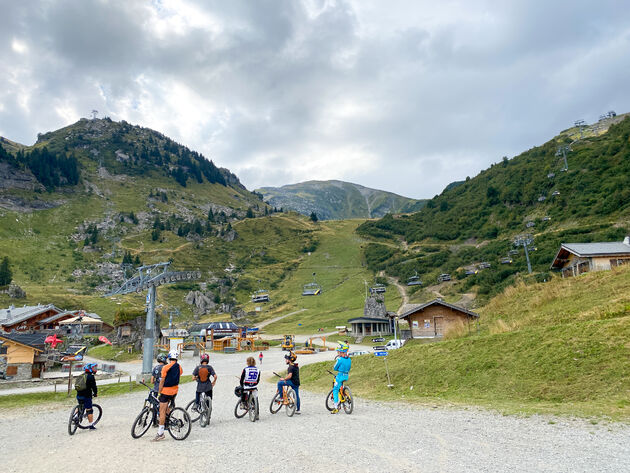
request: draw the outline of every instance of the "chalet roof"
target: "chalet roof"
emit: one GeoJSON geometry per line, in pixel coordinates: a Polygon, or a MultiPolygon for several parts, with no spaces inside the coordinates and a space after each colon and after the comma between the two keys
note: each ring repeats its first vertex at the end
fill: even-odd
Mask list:
{"type": "Polygon", "coordinates": [[[9,334],[0,334],[0,340],[4,340],[9,341],[30,347],[35,349],[39,351],[44,351],[45,347],[44,341],[47,335],[45,334],[37,334],[15,333],[9,334]]]}
{"type": "Polygon", "coordinates": [[[630,256],[630,246],[627,239],[622,242],[607,242],[585,243],[562,243],[560,248],[550,268],[561,268],[571,254],[581,257],[614,256],[630,256]]]}
{"type": "Polygon", "coordinates": [[[74,312],[69,311],[65,311],[51,316],[46,318],[39,321],[39,324],[43,324],[42,325],[51,323],[65,317],[72,317],[74,316],[74,312]]]}
{"type": "Polygon", "coordinates": [[[399,316],[399,318],[406,318],[411,315],[415,313],[419,312],[430,306],[435,305],[441,305],[449,308],[453,310],[461,312],[473,317],[479,317],[479,315],[462,307],[457,306],[446,302],[441,299],[435,299],[435,300],[422,304],[416,305],[407,309],[404,313],[399,316]]]}
{"type": "Polygon", "coordinates": [[[36,306],[30,306],[16,307],[12,306],[6,309],[0,309],[0,325],[13,325],[22,322],[49,310],[54,310],[58,313],[65,312],[52,304],[44,305],[39,304],[36,306]]]}

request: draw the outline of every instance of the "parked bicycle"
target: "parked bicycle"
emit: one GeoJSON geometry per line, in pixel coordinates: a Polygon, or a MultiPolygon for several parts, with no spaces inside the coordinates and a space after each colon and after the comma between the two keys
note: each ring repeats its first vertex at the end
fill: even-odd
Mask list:
{"type": "MultiPolygon", "coordinates": [[[[273,414],[277,413],[284,405],[285,407],[286,415],[290,417],[294,415],[297,406],[296,402],[296,398],[295,391],[289,386],[283,386],[282,392],[278,392],[277,391],[270,404],[270,412],[273,414]]],[[[282,377],[278,374],[273,372],[274,375],[280,378],[282,377]]]]}
{"type": "Polygon", "coordinates": [[[188,403],[186,407],[186,411],[190,418],[191,422],[195,423],[198,419],[200,422],[200,426],[205,427],[209,424],[211,416],[212,410],[212,399],[203,391],[200,395],[200,401],[198,406],[195,399],[188,403]]]}
{"type": "Polygon", "coordinates": [[[244,390],[241,386],[236,386],[234,392],[239,399],[234,410],[234,414],[236,418],[241,418],[248,414],[249,414],[249,421],[255,422],[259,417],[259,403],[257,395],[255,395],[254,390],[257,394],[257,388],[244,390]]]}
{"type": "MultiPolygon", "coordinates": [[[[353,412],[354,403],[351,391],[349,387],[345,386],[345,382],[342,382],[342,385],[339,391],[339,401],[347,415],[353,412]]],[[[333,410],[335,406],[334,401],[333,392],[335,381],[335,374],[329,370],[327,370],[333,377],[333,389],[331,389],[326,398],[325,403],[326,407],[329,411],[333,410]]]]}
{"type": "MultiPolygon", "coordinates": [[[[90,425],[84,403],[79,401],[77,405],[72,408],[68,424],[68,434],[73,436],[77,429],[87,429],[90,425]]],[[[100,405],[93,403],[92,405],[94,420],[93,425],[96,425],[99,421],[102,415],[102,409],[100,405]]]]}
{"type": "MultiPolygon", "coordinates": [[[[149,429],[152,425],[156,426],[159,419],[159,404],[157,392],[143,382],[139,383],[148,388],[149,392],[141,411],[134,421],[131,430],[132,437],[136,439],[142,437],[149,429]]],[[[187,438],[190,433],[192,422],[187,412],[184,409],[176,407],[173,402],[170,406],[170,411],[167,416],[165,427],[174,440],[183,440],[187,438]]]]}

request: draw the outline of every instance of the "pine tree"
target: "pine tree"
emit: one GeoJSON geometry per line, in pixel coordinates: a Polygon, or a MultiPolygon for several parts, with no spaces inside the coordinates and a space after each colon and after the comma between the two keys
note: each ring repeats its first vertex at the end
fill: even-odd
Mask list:
{"type": "Polygon", "coordinates": [[[10,263],[9,258],[5,256],[0,264],[0,286],[6,286],[10,284],[12,280],[12,271],[10,267],[10,263]]]}
{"type": "Polygon", "coordinates": [[[318,220],[318,218],[315,212],[313,211],[310,216],[310,218],[313,222],[317,222],[318,220]]]}

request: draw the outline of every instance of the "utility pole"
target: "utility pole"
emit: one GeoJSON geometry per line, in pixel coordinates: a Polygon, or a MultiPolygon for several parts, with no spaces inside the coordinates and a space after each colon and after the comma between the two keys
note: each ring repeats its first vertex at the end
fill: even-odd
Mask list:
{"type": "Polygon", "coordinates": [[[150,374],[152,369],[154,344],[155,342],[155,306],[157,291],[157,287],[166,284],[176,283],[184,280],[201,279],[201,272],[197,271],[169,271],[170,262],[164,262],[156,264],[138,267],[136,275],[128,279],[118,288],[105,295],[104,297],[110,297],[114,295],[135,293],[141,293],[145,290],[148,290],[147,299],[147,314],[146,319],[143,349],[143,374],[150,374]]]}

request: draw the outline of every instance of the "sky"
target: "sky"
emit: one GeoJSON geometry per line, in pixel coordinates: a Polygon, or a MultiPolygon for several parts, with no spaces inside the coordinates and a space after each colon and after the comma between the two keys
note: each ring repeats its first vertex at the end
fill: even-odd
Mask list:
{"type": "Polygon", "coordinates": [[[610,110],[630,113],[630,8],[625,0],[514,0],[510,1],[392,0],[157,0],[151,1],[59,0],[0,1],[0,136],[29,145],[35,142],[37,133],[55,130],[88,116],[94,108],[103,116],[155,129],[236,173],[248,189],[314,180],[340,179],[414,198],[429,198],[440,193],[448,183],[474,176],[504,156],[512,157],[548,140],[581,118],[591,123],[610,110]]]}

